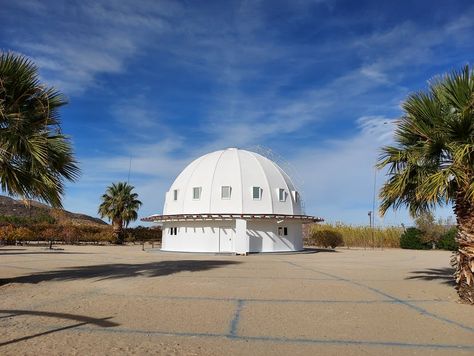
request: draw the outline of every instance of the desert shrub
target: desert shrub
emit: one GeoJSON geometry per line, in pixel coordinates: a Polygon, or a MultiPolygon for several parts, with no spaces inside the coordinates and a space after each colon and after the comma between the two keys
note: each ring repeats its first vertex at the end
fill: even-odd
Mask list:
{"type": "Polygon", "coordinates": [[[124,229],[123,233],[124,235],[124,240],[127,242],[135,242],[156,241],[161,241],[162,235],[161,228],[151,227],[152,228],[147,227],[139,226],[137,227],[124,229]]]}
{"type": "Polygon", "coordinates": [[[59,236],[60,238],[64,243],[69,244],[77,244],[81,240],[83,233],[82,235],[82,230],[80,227],[72,225],[64,225],[60,227],[59,236]]]}
{"type": "Polygon", "coordinates": [[[80,240],[84,242],[105,243],[115,243],[115,237],[112,228],[109,226],[103,227],[91,226],[81,227],[83,234],[80,240]]]}
{"type": "Polygon", "coordinates": [[[18,242],[23,242],[28,241],[34,238],[34,233],[31,229],[24,227],[17,227],[19,228],[15,228],[13,232],[13,238],[18,242]]]}
{"type": "Polygon", "coordinates": [[[430,249],[429,245],[422,240],[422,231],[416,228],[411,227],[406,230],[402,235],[400,239],[400,247],[404,249],[430,249]]]}
{"type": "Polygon", "coordinates": [[[424,212],[419,215],[415,220],[416,229],[417,227],[421,232],[421,238],[422,242],[432,246],[434,249],[438,242],[441,238],[449,229],[448,221],[443,221],[443,219],[436,220],[432,212],[424,212]]]}
{"type": "Polygon", "coordinates": [[[453,227],[443,234],[437,243],[437,248],[440,249],[446,250],[455,251],[458,249],[458,245],[456,241],[457,229],[456,227],[453,227]]]}
{"type": "Polygon", "coordinates": [[[313,231],[311,239],[315,246],[320,246],[325,248],[329,247],[334,248],[343,244],[343,239],[341,233],[333,230],[317,230],[313,231]]]}
{"type": "Polygon", "coordinates": [[[15,242],[14,235],[14,231],[15,229],[13,225],[9,224],[1,226],[0,227],[0,239],[2,242],[2,244],[11,244],[15,242]]]}

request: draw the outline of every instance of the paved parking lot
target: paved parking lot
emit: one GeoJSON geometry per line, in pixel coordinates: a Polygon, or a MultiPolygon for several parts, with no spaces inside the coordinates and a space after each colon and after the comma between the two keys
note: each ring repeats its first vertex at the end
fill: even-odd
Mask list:
{"type": "Polygon", "coordinates": [[[341,249],[336,252],[310,251],[298,254],[274,254],[242,256],[224,256],[162,253],[150,250],[143,252],[140,246],[65,246],[64,250],[50,251],[37,247],[0,248],[0,354],[8,355],[29,354],[162,354],[207,355],[240,354],[244,355],[385,354],[438,354],[443,355],[474,354],[474,307],[457,303],[457,296],[451,284],[450,252],[393,250],[382,251],[341,249]]]}

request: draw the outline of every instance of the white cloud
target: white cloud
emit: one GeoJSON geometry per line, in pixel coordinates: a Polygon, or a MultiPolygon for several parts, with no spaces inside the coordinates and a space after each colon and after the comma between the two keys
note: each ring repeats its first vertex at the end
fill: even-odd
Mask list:
{"type": "MultiPolygon", "coordinates": [[[[66,206],[82,206],[85,212],[95,213],[96,197],[113,181],[127,179],[130,155],[132,159],[131,182],[136,185],[145,203],[142,214],[154,213],[161,209],[163,195],[175,176],[191,160],[208,151],[230,146],[246,147],[261,144],[274,147],[292,163],[303,178],[308,211],[333,221],[340,220],[363,222],[372,205],[374,166],[379,146],[390,141],[390,131],[384,122],[398,111],[397,105],[407,92],[406,88],[398,87],[409,67],[422,65],[434,60],[436,46],[457,38],[472,26],[467,15],[438,28],[424,29],[414,23],[406,22],[356,39],[349,37],[315,45],[299,45],[278,41],[267,28],[259,2],[242,2],[231,16],[217,16],[203,7],[189,8],[176,2],[122,1],[107,2],[87,0],[74,7],[55,14],[56,25],[46,29],[33,38],[16,38],[18,48],[33,56],[41,68],[44,76],[69,94],[79,94],[92,86],[101,86],[100,75],[124,73],[136,57],[147,51],[165,53],[177,68],[206,75],[215,87],[210,96],[208,110],[195,118],[193,136],[203,132],[207,140],[197,140],[165,123],[159,108],[149,105],[145,95],[118,99],[110,106],[110,112],[131,137],[142,137],[157,134],[156,142],[122,143],[113,154],[82,158],[84,176],[66,200],[66,206]],[[313,86],[300,82],[316,68],[315,64],[349,52],[353,60],[332,78],[325,78],[313,86]],[[311,142],[298,142],[292,137],[315,131],[325,124],[350,126],[360,116],[356,129],[334,131],[334,137],[311,142]],[[279,64],[287,70],[266,71],[274,64],[279,64]],[[250,83],[258,83],[258,89],[249,90],[250,83]],[[286,91],[285,86],[297,86],[294,91],[286,91]]],[[[404,212],[386,218],[386,222],[396,222],[407,218],[404,212]]],[[[40,2],[32,9],[42,16],[40,2]]],[[[380,172],[377,181],[382,181],[380,172]]]]}

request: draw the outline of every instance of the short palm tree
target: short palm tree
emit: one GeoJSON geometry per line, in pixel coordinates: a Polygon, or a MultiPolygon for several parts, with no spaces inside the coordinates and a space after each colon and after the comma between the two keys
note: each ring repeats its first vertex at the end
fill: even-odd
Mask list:
{"type": "Polygon", "coordinates": [[[137,211],[142,204],[138,199],[138,194],[132,192],[134,187],[124,182],[120,182],[118,183],[114,183],[106,189],[106,193],[101,196],[102,202],[100,205],[98,212],[102,218],[107,217],[112,223],[115,237],[117,242],[121,243],[123,239],[123,228],[127,226],[130,222],[135,221],[138,217],[137,211]]]}
{"type": "Polygon", "coordinates": [[[0,53],[0,187],[6,194],[19,196],[25,199],[39,199],[55,207],[61,207],[61,198],[64,192],[64,180],[74,181],[79,176],[79,169],[73,155],[72,147],[68,137],[62,134],[60,124],[59,108],[66,103],[64,96],[54,88],[45,86],[40,83],[38,77],[38,68],[28,59],[24,56],[10,53],[0,53]]]}
{"type": "Polygon", "coordinates": [[[439,205],[452,204],[457,221],[458,233],[456,238],[460,248],[453,259],[453,263],[456,267],[455,277],[458,293],[462,301],[474,304],[474,126],[474,71],[466,66],[460,71],[453,72],[431,82],[427,91],[414,93],[402,105],[404,114],[399,121],[395,134],[395,145],[384,147],[378,163],[379,168],[388,167],[388,179],[381,190],[381,213],[385,214],[388,208],[393,207],[407,206],[412,216],[416,216],[439,205]]]}

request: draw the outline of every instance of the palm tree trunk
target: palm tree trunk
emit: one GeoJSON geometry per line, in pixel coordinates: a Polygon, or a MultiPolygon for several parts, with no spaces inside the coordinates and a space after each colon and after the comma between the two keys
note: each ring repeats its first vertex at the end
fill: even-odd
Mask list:
{"type": "Polygon", "coordinates": [[[117,220],[113,220],[112,224],[113,228],[113,233],[115,240],[117,244],[122,244],[122,235],[123,223],[121,219],[115,219],[117,220]]]}
{"type": "Polygon", "coordinates": [[[474,304],[474,224],[474,205],[468,199],[464,199],[464,194],[458,194],[454,208],[457,219],[458,232],[456,239],[459,245],[459,247],[453,258],[452,263],[456,268],[455,276],[457,285],[456,288],[460,297],[462,302],[474,304]]]}

